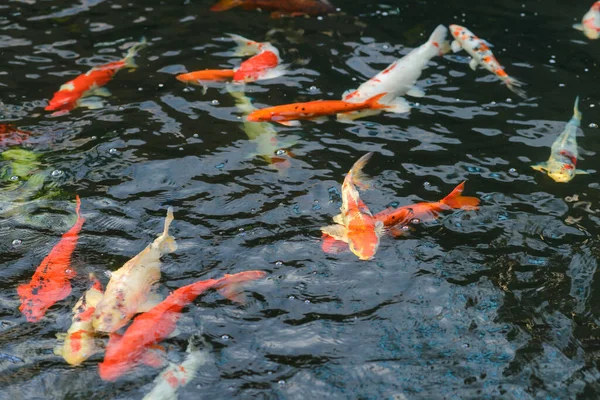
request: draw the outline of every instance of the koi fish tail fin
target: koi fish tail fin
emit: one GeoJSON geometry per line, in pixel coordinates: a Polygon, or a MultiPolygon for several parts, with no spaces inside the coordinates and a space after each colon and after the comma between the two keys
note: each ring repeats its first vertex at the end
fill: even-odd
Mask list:
{"type": "Polygon", "coordinates": [[[219,12],[224,11],[240,6],[244,4],[244,0],[220,0],[209,9],[212,11],[219,12]]]}
{"type": "Polygon", "coordinates": [[[227,35],[234,41],[235,41],[237,45],[234,51],[234,56],[249,56],[259,54],[263,46],[262,43],[251,40],[236,34],[227,33],[227,35]]]}
{"type": "Polygon", "coordinates": [[[507,75],[503,80],[509,90],[516,94],[520,97],[524,99],[527,99],[527,95],[525,91],[523,89],[519,89],[524,85],[524,83],[514,78],[507,75]]]}
{"type": "Polygon", "coordinates": [[[428,42],[436,48],[439,56],[441,56],[447,53],[451,50],[450,42],[446,39],[447,37],[448,29],[442,25],[438,25],[429,38],[428,42]]]}
{"type": "Polygon", "coordinates": [[[577,96],[575,101],[574,106],[573,116],[569,122],[570,123],[579,126],[582,118],[582,115],[578,108],[579,98],[579,96],[577,96]]]}
{"type": "Polygon", "coordinates": [[[142,37],[140,41],[136,44],[130,47],[127,52],[125,56],[124,61],[125,65],[124,66],[125,68],[134,69],[138,68],[137,64],[135,64],[134,58],[136,57],[141,49],[147,46],[147,42],[145,37],[142,37]]]}
{"type": "Polygon", "coordinates": [[[266,276],[266,272],[255,270],[246,271],[231,275],[227,274],[223,278],[219,279],[214,286],[220,294],[229,300],[243,304],[246,302],[246,296],[242,292],[243,284],[249,281],[261,279],[266,276]]]}
{"type": "Polygon", "coordinates": [[[159,244],[161,252],[166,253],[171,253],[177,250],[177,245],[175,239],[169,235],[169,229],[170,225],[174,219],[173,208],[169,207],[167,211],[167,215],[165,219],[164,230],[160,237],[160,244],[159,244]]]}
{"type": "Polygon", "coordinates": [[[409,112],[411,108],[410,104],[402,97],[398,97],[390,101],[380,101],[386,107],[384,107],[386,111],[400,114],[409,112]]]}
{"type": "Polygon", "coordinates": [[[356,161],[348,174],[351,175],[351,179],[354,185],[364,190],[370,188],[370,182],[371,178],[366,175],[362,170],[368,162],[373,155],[373,152],[369,152],[356,161]]]}
{"type": "Polygon", "coordinates": [[[459,208],[476,209],[480,202],[478,198],[467,196],[462,196],[462,192],[464,191],[464,186],[465,182],[462,182],[448,195],[443,199],[439,202],[452,208],[459,209],[459,208]]]}
{"type": "Polygon", "coordinates": [[[387,108],[388,106],[384,104],[379,103],[379,101],[389,93],[385,92],[372,97],[365,101],[364,104],[370,109],[378,109],[387,108]]]}

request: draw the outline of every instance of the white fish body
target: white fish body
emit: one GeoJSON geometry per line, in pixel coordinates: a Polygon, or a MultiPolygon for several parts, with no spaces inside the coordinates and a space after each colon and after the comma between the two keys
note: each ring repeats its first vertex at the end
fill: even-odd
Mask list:
{"type": "Polygon", "coordinates": [[[573,29],[574,28],[581,31],[590,39],[598,39],[600,36],[600,1],[596,1],[588,12],[584,16],[582,19],[582,23],[573,25],[573,29]]]}

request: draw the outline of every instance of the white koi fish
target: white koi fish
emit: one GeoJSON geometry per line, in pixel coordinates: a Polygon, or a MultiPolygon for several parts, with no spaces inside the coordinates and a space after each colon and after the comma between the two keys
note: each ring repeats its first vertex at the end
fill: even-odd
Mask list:
{"type": "Polygon", "coordinates": [[[137,313],[148,311],[161,301],[150,294],[152,286],[161,278],[161,259],[162,255],[174,252],[177,248],[174,238],[168,234],[169,227],[174,218],[172,207],[168,207],[163,233],[141,252],[122,266],[119,270],[112,273],[103,298],[97,305],[93,318],[93,325],[95,330],[101,332],[114,332],[126,324],[137,313]]]}
{"type": "Polygon", "coordinates": [[[73,308],[73,312],[72,323],[66,334],[57,334],[57,337],[64,340],[63,345],[55,349],[54,353],[63,357],[67,363],[76,366],[80,364],[99,350],[96,345],[95,332],[93,328],[92,319],[95,309],[97,305],[103,297],[102,285],[94,275],[90,274],[91,287],[82,296],[73,308]]]}
{"type": "Polygon", "coordinates": [[[586,36],[590,39],[598,39],[600,36],[600,1],[596,1],[588,12],[584,16],[581,24],[574,24],[573,27],[578,30],[583,31],[586,36]]]}
{"type": "Polygon", "coordinates": [[[457,52],[463,49],[469,53],[472,58],[469,65],[474,71],[480,65],[497,76],[509,89],[519,96],[525,99],[527,98],[525,91],[519,88],[523,83],[508,75],[495,57],[491,50],[488,43],[478,37],[466,28],[458,25],[450,25],[450,30],[452,35],[455,39],[451,45],[453,52],[457,52]]]}
{"type": "Polygon", "coordinates": [[[202,345],[203,349],[201,349],[194,342],[194,338],[190,338],[187,350],[188,355],[185,361],[179,365],[171,363],[154,381],[155,385],[153,389],[142,399],[145,400],[176,400],[178,389],[186,385],[196,377],[200,368],[204,365],[215,361],[211,355],[212,347],[202,339],[202,345]]]}
{"type": "Polygon", "coordinates": [[[580,124],[582,116],[578,109],[579,96],[575,99],[574,111],[574,115],[567,124],[564,130],[553,143],[551,147],[551,153],[548,161],[533,165],[532,168],[539,171],[545,172],[555,181],[561,183],[566,183],[573,179],[576,174],[588,174],[587,171],[576,169],[578,153],[576,138],[577,132],[580,131],[580,124]]]}
{"type": "MultiPolygon", "coordinates": [[[[389,105],[386,110],[398,113],[404,113],[410,110],[408,103],[400,96],[409,95],[415,97],[421,97],[425,95],[422,89],[416,87],[415,84],[431,59],[436,56],[446,54],[450,49],[449,44],[446,39],[448,30],[445,26],[439,25],[431,35],[428,41],[393,63],[374,77],[360,85],[357,89],[344,92],[342,99],[347,102],[362,103],[382,93],[387,93],[384,97],[378,100],[381,104],[389,105]]],[[[338,114],[338,119],[344,120],[360,118],[365,116],[378,114],[381,110],[369,110],[338,114]]]]}

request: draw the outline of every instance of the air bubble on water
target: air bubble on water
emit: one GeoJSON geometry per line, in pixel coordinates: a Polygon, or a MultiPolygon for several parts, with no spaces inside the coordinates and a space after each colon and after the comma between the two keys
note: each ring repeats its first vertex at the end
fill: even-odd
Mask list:
{"type": "Polygon", "coordinates": [[[277,266],[282,266],[284,263],[281,261],[276,261],[275,264],[277,266]]]}
{"type": "Polygon", "coordinates": [[[590,104],[591,109],[592,108],[595,107],[595,104],[590,104]]]}
{"type": "Polygon", "coordinates": [[[91,138],[92,140],[96,140],[98,138],[96,136],[92,136],[91,138]]]}
{"type": "Polygon", "coordinates": [[[462,346],[464,348],[468,348],[471,346],[467,343],[463,343],[462,346]]]}
{"type": "Polygon", "coordinates": [[[239,228],[238,230],[239,232],[243,232],[246,230],[243,228],[239,228]]]}
{"type": "Polygon", "coordinates": [[[355,81],[358,79],[355,77],[353,77],[352,80],[355,81]]]}
{"type": "Polygon", "coordinates": [[[143,89],[144,88],[140,87],[139,86],[138,91],[143,91],[143,89]]]}
{"type": "Polygon", "coordinates": [[[411,224],[419,224],[421,222],[420,219],[416,218],[414,218],[410,220],[411,224]]]}
{"type": "Polygon", "coordinates": [[[590,127],[588,128],[598,128],[598,124],[594,123],[590,123],[588,126],[590,127]]]}
{"type": "Polygon", "coordinates": [[[521,17],[525,17],[526,14],[525,13],[521,13],[520,15],[521,17]]]}
{"type": "Polygon", "coordinates": [[[119,153],[119,152],[116,148],[113,148],[109,149],[109,154],[114,155],[120,154],[119,153]]]}
{"type": "Polygon", "coordinates": [[[194,138],[198,138],[200,136],[196,133],[194,134],[193,135],[194,138]]]}
{"type": "Polygon", "coordinates": [[[283,149],[278,149],[275,153],[276,155],[281,156],[286,154],[286,151],[283,149]]]}
{"type": "Polygon", "coordinates": [[[557,62],[555,61],[557,60],[551,59],[550,58],[549,63],[553,64],[557,62]]]}
{"type": "Polygon", "coordinates": [[[179,147],[179,151],[183,151],[184,150],[183,147],[179,147]]]}
{"type": "Polygon", "coordinates": [[[51,172],[52,177],[59,177],[63,175],[63,171],[59,170],[55,170],[51,172]]]}
{"type": "Polygon", "coordinates": [[[253,207],[251,210],[252,213],[255,213],[256,211],[255,207],[254,209],[253,207]]]}
{"type": "Polygon", "coordinates": [[[506,101],[506,102],[511,103],[512,101],[512,99],[511,98],[507,98],[506,101]]]}
{"type": "Polygon", "coordinates": [[[431,183],[427,181],[423,183],[424,187],[428,187],[431,186],[431,183]]]}
{"type": "Polygon", "coordinates": [[[407,225],[405,225],[401,227],[401,230],[405,231],[409,231],[410,229],[411,228],[407,225]]]}
{"type": "Polygon", "coordinates": [[[219,105],[220,103],[219,101],[215,99],[216,100],[212,100],[211,103],[213,105],[219,105]]]}
{"type": "Polygon", "coordinates": [[[285,385],[285,380],[280,380],[279,379],[278,384],[281,386],[285,385]]]}
{"type": "Polygon", "coordinates": [[[268,371],[267,373],[268,375],[272,375],[273,372],[272,371],[268,371]]]}
{"type": "Polygon", "coordinates": [[[231,338],[227,335],[225,334],[221,336],[221,339],[226,341],[230,339],[231,338]]]}
{"type": "Polygon", "coordinates": [[[188,87],[183,88],[183,91],[186,92],[190,92],[194,90],[195,89],[188,87]]]}
{"type": "Polygon", "coordinates": [[[225,165],[224,163],[219,163],[221,164],[216,165],[215,168],[218,169],[223,169],[225,165]]]}
{"type": "Polygon", "coordinates": [[[585,68],[584,71],[587,72],[590,70],[587,68],[585,68]]]}
{"type": "Polygon", "coordinates": [[[508,172],[511,174],[516,174],[517,172],[518,171],[514,168],[510,168],[508,172]]]}
{"type": "Polygon", "coordinates": [[[22,240],[18,239],[14,239],[12,242],[12,246],[14,247],[18,247],[22,244],[22,240]]]}
{"type": "Polygon", "coordinates": [[[307,299],[303,302],[306,304],[309,304],[310,302],[311,301],[307,299]]]}
{"type": "Polygon", "coordinates": [[[66,268],[65,273],[69,274],[73,271],[71,269],[67,269],[66,268]]]}
{"type": "Polygon", "coordinates": [[[489,104],[494,105],[498,104],[494,101],[493,101],[489,104]]]}
{"type": "Polygon", "coordinates": [[[158,83],[158,87],[162,88],[163,86],[164,88],[164,84],[160,83],[159,85],[158,83]]]}
{"type": "Polygon", "coordinates": [[[383,47],[382,45],[383,49],[387,49],[390,47],[387,45],[383,45],[383,47]]]}
{"type": "Polygon", "coordinates": [[[287,298],[290,300],[294,300],[295,298],[295,296],[291,295],[287,298]]]}
{"type": "Polygon", "coordinates": [[[9,179],[12,181],[18,181],[19,179],[19,177],[15,175],[11,176],[9,179]]]}
{"type": "Polygon", "coordinates": [[[563,83],[561,83],[557,86],[562,87],[564,87],[567,86],[563,83]]]}
{"type": "Polygon", "coordinates": [[[311,91],[316,91],[319,89],[315,86],[312,86],[308,89],[311,91]]]}

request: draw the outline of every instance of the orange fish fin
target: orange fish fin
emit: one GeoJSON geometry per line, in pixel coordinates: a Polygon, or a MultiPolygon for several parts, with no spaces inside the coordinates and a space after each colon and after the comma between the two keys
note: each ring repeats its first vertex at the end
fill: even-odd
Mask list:
{"type": "Polygon", "coordinates": [[[300,122],[296,120],[293,120],[289,121],[273,121],[282,125],[290,127],[297,127],[301,126],[300,122]]]}
{"type": "Polygon", "coordinates": [[[222,296],[232,301],[244,304],[246,301],[246,297],[242,292],[244,283],[252,280],[256,280],[265,277],[266,273],[262,271],[247,271],[231,275],[226,274],[224,278],[219,279],[215,287],[222,296]]]}
{"type": "Polygon", "coordinates": [[[210,9],[212,11],[219,12],[229,10],[229,9],[237,7],[244,4],[244,0],[220,0],[220,1],[213,5],[210,9]]]}
{"type": "Polygon", "coordinates": [[[396,226],[387,229],[387,233],[394,237],[402,237],[408,235],[413,228],[405,229],[407,228],[396,226]]]}
{"type": "Polygon", "coordinates": [[[386,92],[374,96],[365,101],[365,106],[367,104],[370,109],[378,109],[385,108],[388,106],[379,103],[379,100],[384,97],[388,93],[386,92]]]}
{"type": "Polygon", "coordinates": [[[480,202],[478,198],[467,196],[462,196],[462,192],[464,191],[464,186],[465,182],[462,182],[448,195],[443,199],[439,202],[453,208],[459,208],[476,209],[480,202]]]}
{"type": "Polygon", "coordinates": [[[328,254],[337,254],[348,249],[349,248],[348,244],[342,241],[338,240],[331,236],[325,233],[323,233],[322,237],[323,241],[321,246],[323,251],[328,254]]]}
{"type": "Polygon", "coordinates": [[[150,346],[147,351],[143,354],[140,360],[145,365],[155,368],[159,368],[165,365],[166,359],[165,355],[166,353],[165,349],[161,346],[155,344],[150,346]]]}

